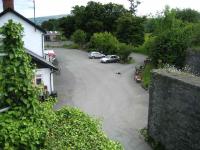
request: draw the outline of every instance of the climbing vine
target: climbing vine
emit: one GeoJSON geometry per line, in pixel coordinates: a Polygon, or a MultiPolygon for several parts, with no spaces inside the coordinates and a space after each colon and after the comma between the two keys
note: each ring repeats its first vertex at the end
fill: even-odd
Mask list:
{"type": "Polygon", "coordinates": [[[0,99],[1,99],[0,104],[0,108],[7,106],[23,106],[27,108],[27,110],[32,110],[30,109],[34,107],[34,105],[37,105],[38,100],[38,90],[32,82],[34,78],[33,66],[31,65],[31,61],[30,57],[25,51],[23,45],[22,37],[23,31],[23,27],[19,24],[15,23],[11,20],[9,20],[9,22],[2,27],[0,33],[3,37],[3,47],[2,47],[4,51],[7,55],[3,57],[3,59],[0,70],[0,94],[1,92],[0,99]]]}

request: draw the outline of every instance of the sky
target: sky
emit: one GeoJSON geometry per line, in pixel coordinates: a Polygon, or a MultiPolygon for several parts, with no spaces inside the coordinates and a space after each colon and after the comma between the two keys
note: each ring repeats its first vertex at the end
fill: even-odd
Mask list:
{"type": "MultiPolygon", "coordinates": [[[[171,9],[172,8],[182,8],[180,9],[187,8],[191,8],[200,11],[200,0],[139,0],[142,2],[141,3],[138,7],[137,15],[154,15],[159,12],[160,12],[164,9],[166,5],[169,5],[171,9]]],[[[36,6],[36,17],[47,16],[65,14],[70,14],[70,10],[71,11],[73,6],[78,5],[83,5],[85,6],[89,0],[35,0],[36,6]]],[[[33,8],[33,0],[15,0],[15,10],[21,14],[28,18],[32,18],[34,13],[33,8]]],[[[94,0],[92,1],[100,2],[104,4],[105,4],[110,2],[124,5],[124,7],[128,9],[130,5],[130,4],[128,0],[94,0]]],[[[0,13],[2,10],[2,0],[0,0],[0,13]]]]}

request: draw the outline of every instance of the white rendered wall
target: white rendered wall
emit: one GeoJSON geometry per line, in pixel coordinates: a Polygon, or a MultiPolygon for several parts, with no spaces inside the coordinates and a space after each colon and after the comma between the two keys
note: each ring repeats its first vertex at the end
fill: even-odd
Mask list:
{"type": "Polygon", "coordinates": [[[36,69],[36,76],[39,75],[41,75],[42,81],[45,87],[46,85],[47,87],[47,89],[50,94],[54,89],[53,84],[53,74],[52,74],[50,69],[48,68],[43,68],[41,69],[36,69]],[[50,77],[51,75],[51,79],[50,77]]]}
{"type": "Polygon", "coordinates": [[[43,57],[43,46],[44,46],[43,42],[44,38],[43,37],[43,33],[37,29],[34,29],[36,28],[25,21],[14,14],[10,12],[7,13],[0,17],[0,27],[4,25],[4,24],[8,22],[8,20],[12,19],[13,21],[17,23],[21,23],[24,29],[24,35],[23,39],[24,43],[24,47],[28,49],[38,55],[42,57],[43,57]]]}

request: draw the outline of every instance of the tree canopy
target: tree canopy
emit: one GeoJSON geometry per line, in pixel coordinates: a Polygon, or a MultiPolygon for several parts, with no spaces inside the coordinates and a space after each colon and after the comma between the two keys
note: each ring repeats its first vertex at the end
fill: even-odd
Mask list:
{"type": "Polygon", "coordinates": [[[131,14],[127,14],[121,17],[117,20],[117,27],[116,34],[119,40],[124,43],[131,44],[135,46],[141,45],[144,41],[144,20],[146,19],[138,17],[130,15],[131,14]]]}

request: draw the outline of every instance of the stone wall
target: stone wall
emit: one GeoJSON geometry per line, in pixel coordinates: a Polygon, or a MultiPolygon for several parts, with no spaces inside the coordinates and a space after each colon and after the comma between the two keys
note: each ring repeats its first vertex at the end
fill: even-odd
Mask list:
{"type": "Polygon", "coordinates": [[[149,111],[148,124],[148,128],[150,136],[154,138],[157,141],[162,143],[166,148],[166,150],[200,150],[200,78],[188,74],[176,73],[170,73],[164,70],[154,70],[152,74],[152,83],[150,87],[149,111]]]}
{"type": "Polygon", "coordinates": [[[191,69],[191,72],[199,76],[200,76],[200,50],[190,49],[188,49],[186,60],[186,65],[190,67],[189,68],[191,69]]]}

